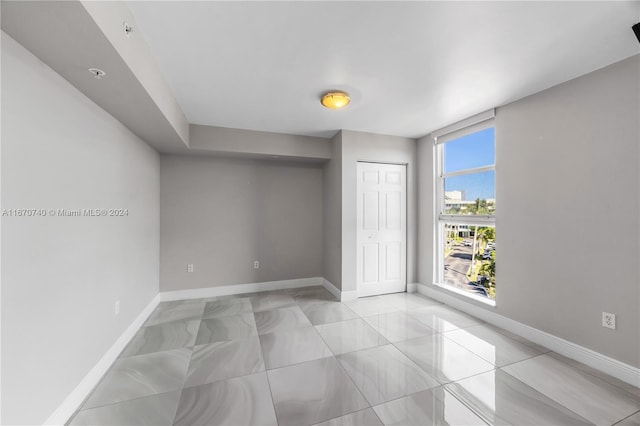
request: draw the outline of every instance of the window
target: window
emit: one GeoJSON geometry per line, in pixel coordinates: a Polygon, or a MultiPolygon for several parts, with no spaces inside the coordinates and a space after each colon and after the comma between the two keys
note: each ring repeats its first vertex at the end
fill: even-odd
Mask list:
{"type": "Polygon", "coordinates": [[[435,284],[493,305],[496,293],[496,236],[495,219],[496,205],[495,182],[495,130],[493,126],[493,111],[489,114],[484,114],[471,119],[471,124],[435,133],[436,185],[436,265],[435,284]]]}

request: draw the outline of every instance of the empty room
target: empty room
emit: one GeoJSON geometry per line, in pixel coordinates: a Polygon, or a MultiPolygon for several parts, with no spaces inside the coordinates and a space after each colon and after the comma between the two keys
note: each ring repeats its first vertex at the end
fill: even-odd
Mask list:
{"type": "Polygon", "coordinates": [[[599,425],[640,426],[640,1],[33,1],[1,0],[0,172],[0,423],[8,425],[376,425],[599,425]]]}

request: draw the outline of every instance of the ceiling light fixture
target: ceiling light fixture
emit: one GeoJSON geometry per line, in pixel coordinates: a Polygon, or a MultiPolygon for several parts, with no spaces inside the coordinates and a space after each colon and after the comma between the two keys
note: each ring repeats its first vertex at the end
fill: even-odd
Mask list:
{"type": "Polygon", "coordinates": [[[97,68],[89,68],[88,71],[95,77],[93,78],[99,79],[107,74],[102,70],[97,68]]]}
{"type": "Polygon", "coordinates": [[[340,109],[346,107],[350,102],[350,96],[345,92],[338,91],[334,92],[330,92],[326,93],[322,96],[321,101],[322,105],[330,109],[340,109]]]}

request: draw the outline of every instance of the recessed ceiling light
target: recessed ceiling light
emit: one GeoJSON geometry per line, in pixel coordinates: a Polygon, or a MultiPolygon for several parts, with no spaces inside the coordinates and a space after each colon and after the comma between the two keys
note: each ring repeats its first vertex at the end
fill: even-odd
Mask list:
{"type": "Polygon", "coordinates": [[[340,109],[346,107],[350,103],[350,99],[349,95],[345,92],[338,91],[336,92],[330,92],[326,93],[322,96],[321,101],[322,105],[330,109],[340,109]]]}
{"type": "Polygon", "coordinates": [[[102,77],[106,75],[106,74],[103,70],[96,68],[89,68],[88,70],[96,79],[100,79],[102,77]]]}
{"type": "Polygon", "coordinates": [[[130,37],[133,30],[132,26],[127,23],[128,22],[123,22],[123,29],[126,37],[130,37]]]}

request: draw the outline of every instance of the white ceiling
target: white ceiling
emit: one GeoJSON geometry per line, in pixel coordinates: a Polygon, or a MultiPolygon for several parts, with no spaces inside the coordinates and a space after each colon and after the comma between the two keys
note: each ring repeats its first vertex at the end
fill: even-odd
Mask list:
{"type": "Polygon", "coordinates": [[[640,20],[640,2],[306,2],[246,2],[130,1],[129,6],[136,20],[136,31],[146,39],[190,123],[225,127],[329,137],[340,128],[411,137],[417,137],[483,110],[502,105],[639,53],[640,47],[630,27],[640,20]],[[332,89],[344,89],[352,95],[352,104],[343,111],[328,111],[318,103],[321,92],[332,89]]]}

